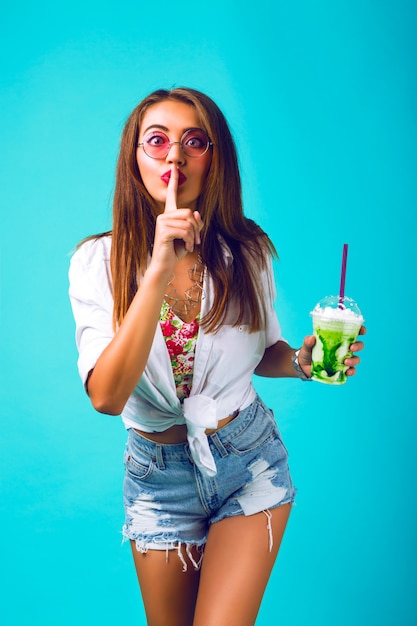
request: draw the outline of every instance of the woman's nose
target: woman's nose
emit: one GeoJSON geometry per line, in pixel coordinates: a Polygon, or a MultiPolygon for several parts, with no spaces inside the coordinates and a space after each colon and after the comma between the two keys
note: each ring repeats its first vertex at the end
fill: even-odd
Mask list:
{"type": "Polygon", "coordinates": [[[180,142],[172,142],[169,149],[166,159],[168,163],[172,163],[181,164],[185,162],[185,155],[183,151],[182,146],[180,142]]]}

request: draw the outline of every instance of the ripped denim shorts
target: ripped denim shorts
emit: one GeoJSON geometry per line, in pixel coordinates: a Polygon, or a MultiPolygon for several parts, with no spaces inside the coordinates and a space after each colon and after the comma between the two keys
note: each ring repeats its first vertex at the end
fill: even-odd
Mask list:
{"type": "Polygon", "coordinates": [[[139,551],[180,549],[184,543],[189,554],[190,545],[203,549],[210,525],[231,516],[250,515],[263,511],[268,515],[270,509],[294,501],[295,493],[288,466],[288,455],[271,410],[257,397],[252,404],[239,412],[238,416],[207,438],[217,467],[217,473],[212,479],[202,474],[192,461],[188,443],[172,444],[159,444],[145,438],[129,428],[124,460],[125,464],[124,493],[125,521],[122,532],[125,540],[134,540],[139,551]]]}

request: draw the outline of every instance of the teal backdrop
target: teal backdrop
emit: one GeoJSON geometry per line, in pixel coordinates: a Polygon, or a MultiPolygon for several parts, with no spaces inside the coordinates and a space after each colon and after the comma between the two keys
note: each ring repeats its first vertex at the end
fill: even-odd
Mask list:
{"type": "Polygon", "coordinates": [[[1,572],[0,623],[6,626],[66,626],[146,624],[128,546],[121,543],[124,429],[119,418],[97,414],[90,406],[77,375],[73,320],[67,295],[67,273],[71,250],[84,236],[110,228],[115,165],[122,126],[134,105],[154,88],[186,85],[208,92],[226,113],[239,149],[246,214],[259,222],[273,238],[281,259],[276,263],[277,307],[286,338],[296,347],[311,328],[309,312],[319,298],[338,290],[343,243],[350,244],[345,292],[360,303],[369,331],[358,376],[339,389],[292,380],[256,380],[257,388],[274,410],[290,452],[292,470],[298,489],[297,502],[258,619],[257,626],[409,626],[417,624],[416,565],[416,408],[413,322],[416,308],[415,217],[417,195],[416,62],[416,0],[281,0],[244,3],[231,0],[163,4],[125,1],[59,3],[42,0],[4,5],[0,24],[1,230],[0,566],[1,572]]]}

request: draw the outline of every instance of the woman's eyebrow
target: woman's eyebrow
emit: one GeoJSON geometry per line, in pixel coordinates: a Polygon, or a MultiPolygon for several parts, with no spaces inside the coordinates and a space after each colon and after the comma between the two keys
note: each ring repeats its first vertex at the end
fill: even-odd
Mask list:
{"type": "MultiPolygon", "coordinates": [[[[149,130],[154,129],[159,129],[163,131],[168,133],[169,132],[169,128],[159,124],[153,124],[144,129],[143,134],[146,134],[149,130]]],[[[188,131],[189,130],[203,130],[202,128],[198,127],[188,127],[183,130],[184,133],[188,131]]]]}
{"type": "Polygon", "coordinates": [[[143,131],[145,133],[149,131],[149,130],[153,128],[157,128],[166,132],[168,132],[169,129],[166,127],[162,125],[158,124],[153,124],[149,126],[143,131]]]}

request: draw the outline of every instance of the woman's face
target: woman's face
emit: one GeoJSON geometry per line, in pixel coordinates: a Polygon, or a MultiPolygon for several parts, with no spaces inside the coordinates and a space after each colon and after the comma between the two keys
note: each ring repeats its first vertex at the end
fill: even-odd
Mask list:
{"type": "MultiPolygon", "coordinates": [[[[197,200],[201,193],[205,179],[211,163],[212,152],[210,147],[204,155],[196,157],[187,155],[179,143],[175,143],[169,147],[168,154],[162,158],[153,158],[147,155],[142,145],[137,148],[136,157],[142,180],[147,190],[157,203],[160,212],[164,211],[169,176],[173,164],[177,166],[180,172],[177,196],[177,207],[195,209],[197,200]]],[[[141,124],[139,136],[139,144],[151,135],[151,143],[156,144],[163,142],[163,136],[161,132],[168,137],[170,143],[180,142],[185,132],[189,129],[200,129],[201,125],[195,110],[191,105],[175,100],[166,100],[149,107],[144,116],[141,124]]],[[[190,145],[195,145],[194,137],[190,139],[190,145]]]]}

